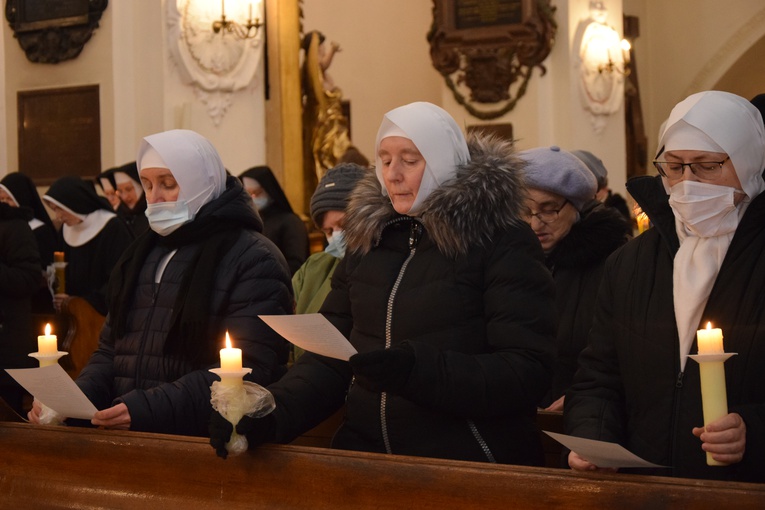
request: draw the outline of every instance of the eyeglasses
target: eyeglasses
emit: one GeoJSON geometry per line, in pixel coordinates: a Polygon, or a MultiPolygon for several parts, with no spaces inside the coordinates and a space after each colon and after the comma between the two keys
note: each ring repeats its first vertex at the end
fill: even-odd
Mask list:
{"type": "Polygon", "coordinates": [[[525,209],[522,213],[522,219],[528,223],[530,223],[532,218],[535,217],[542,223],[547,224],[554,222],[558,217],[561,210],[565,207],[568,202],[566,199],[557,209],[545,210],[534,213],[532,213],[531,209],[525,209]]]}
{"type": "Polygon", "coordinates": [[[724,160],[715,162],[708,161],[704,162],[683,163],[679,162],[653,161],[654,165],[660,174],[670,180],[676,180],[681,178],[684,172],[684,167],[688,166],[694,175],[703,180],[715,180],[721,176],[723,164],[731,157],[727,156],[724,160]]]}

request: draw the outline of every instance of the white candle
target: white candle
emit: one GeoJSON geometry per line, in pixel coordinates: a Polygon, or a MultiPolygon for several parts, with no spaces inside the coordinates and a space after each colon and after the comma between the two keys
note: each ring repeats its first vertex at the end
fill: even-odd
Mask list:
{"type": "Polygon", "coordinates": [[[717,328],[712,328],[711,322],[708,322],[706,329],[697,330],[698,354],[720,354],[724,353],[723,346],[723,337],[721,329],[717,328]]]}
{"type": "MultiPolygon", "coordinates": [[[[723,361],[700,361],[699,364],[702,402],[704,422],[705,426],[728,414],[727,397],[725,374],[723,361]]],[[[723,354],[723,338],[721,329],[713,328],[709,322],[706,329],[697,330],[698,354],[723,354]]],[[[707,452],[707,464],[711,466],[722,465],[721,463],[713,459],[711,454],[707,452]]]]}
{"type": "Polygon", "coordinates": [[[242,351],[238,348],[233,348],[228,331],[226,333],[226,347],[220,350],[221,369],[227,371],[242,371],[242,351]]]}
{"type": "Polygon", "coordinates": [[[46,324],[45,329],[45,335],[38,335],[38,353],[41,355],[53,355],[57,354],[58,350],[57,345],[57,339],[56,335],[51,335],[51,328],[50,324],[46,324]]]}

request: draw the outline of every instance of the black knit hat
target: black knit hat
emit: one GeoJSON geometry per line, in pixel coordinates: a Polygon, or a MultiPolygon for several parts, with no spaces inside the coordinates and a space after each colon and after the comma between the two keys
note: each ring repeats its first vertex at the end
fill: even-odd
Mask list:
{"type": "Polygon", "coordinates": [[[311,217],[320,229],[323,214],[331,210],[344,211],[348,203],[351,193],[360,179],[369,171],[365,168],[353,163],[343,163],[327,171],[320,181],[311,199],[310,206],[311,217]]]}

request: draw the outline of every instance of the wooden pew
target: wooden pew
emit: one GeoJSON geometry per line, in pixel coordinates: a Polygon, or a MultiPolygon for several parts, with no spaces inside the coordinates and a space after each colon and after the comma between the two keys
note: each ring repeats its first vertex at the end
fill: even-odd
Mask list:
{"type": "Polygon", "coordinates": [[[498,465],[340,451],[294,446],[267,446],[224,461],[216,457],[205,439],[130,432],[0,423],[0,506],[4,508],[74,508],[171,509],[246,508],[379,509],[410,508],[427,509],[476,508],[572,509],[615,508],[622,510],[653,508],[685,508],[717,510],[724,508],[761,509],[765,503],[765,485],[613,474],[576,473],[566,470],[498,465]]]}

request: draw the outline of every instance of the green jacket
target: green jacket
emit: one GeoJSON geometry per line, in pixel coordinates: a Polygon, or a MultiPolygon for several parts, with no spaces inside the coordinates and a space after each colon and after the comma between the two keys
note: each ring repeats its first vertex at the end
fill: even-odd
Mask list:
{"type": "MultiPolygon", "coordinates": [[[[341,259],[322,251],[311,255],[292,277],[292,283],[295,299],[295,314],[317,313],[324,301],[331,288],[331,279],[337,265],[341,259]]],[[[305,351],[295,345],[295,360],[305,351]]]]}

